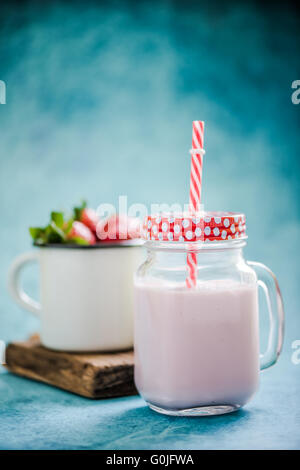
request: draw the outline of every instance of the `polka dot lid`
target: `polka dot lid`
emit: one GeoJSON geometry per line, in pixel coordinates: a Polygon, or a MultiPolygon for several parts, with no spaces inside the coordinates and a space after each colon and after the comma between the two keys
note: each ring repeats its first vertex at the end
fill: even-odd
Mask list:
{"type": "Polygon", "coordinates": [[[201,241],[205,242],[228,241],[235,239],[241,239],[246,238],[245,214],[230,212],[205,212],[204,214],[194,215],[187,213],[176,214],[168,213],[164,213],[148,216],[144,219],[142,231],[142,238],[147,240],[164,241],[172,241],[187,242],[201,241]]]}

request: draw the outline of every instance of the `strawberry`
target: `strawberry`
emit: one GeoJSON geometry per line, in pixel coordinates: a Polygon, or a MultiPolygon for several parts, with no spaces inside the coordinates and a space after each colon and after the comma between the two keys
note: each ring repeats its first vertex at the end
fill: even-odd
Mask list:
{"type": "Polygon", "coordinates": [[[95,210],[90,208],[84,208],[81,213],[80,218],[79,220],[89,228],[92,232],[96,233],[97,225],[99,221],[99,218],[95,210]]]}
{"type": "Polygon", "coordinates": [[[92,245],[96,243],[96,238],[95,234],[98,221],[98,216],[94,210],[86,207],[86,203],[84,200],[80,207],[74,207],[72,217],[65,218],[65,214],[63,212],[51,211],[50,221],[46,227],[30,227],[29,231],[33,239],[35,245],[40,245],[59,243],[61,244],[71,242],[75,244],[86,245],[92,245]]]}
{"type": "Polygon", "coordinates": [[[86,225],[79,221],[74,221],[72,224],[71,230],[69,231],[67,235],[67,239],[76,243],[81,244],[91,245],[95,244],[96,240],[95,236],[91,230],[86,225]]]}
{"type": "Polygon", "coordinates": [[[73,211],[73,215],[74,219],[79,221],[81,222],[89,228],[92,232],[96,233],[97,225],[99,221],[99,218],[95,210],[92,209],[87,207],[86,201],[83,201],[80,207],[75,207],[73,211]]]}

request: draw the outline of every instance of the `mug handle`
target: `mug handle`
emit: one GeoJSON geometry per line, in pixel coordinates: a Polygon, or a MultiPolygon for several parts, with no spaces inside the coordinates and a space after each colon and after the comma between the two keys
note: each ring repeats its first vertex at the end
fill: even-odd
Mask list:
{"type": "Polygon", "coordinates": [[[260,370],[266,369],[276,363],[280,354],[282,349],[284,330],[284,311],[283,302],[278,282],[273,272],[263,264],[256,262],[247,261],[247,264],[253,268],[256,273],[258,286],[262,288],[266,297],[270,323],[270,327],[267,348],[264,354],[260,354],[260,370]]]}
{"type": "Polygon", "coordinates": [[[39,315],[41,311],[41,306],[39,302],[31,298],[22,288],[20,282],[20,275],[25,265],[34,261],[38,261],[38,253],[32,251],[21,255],[15,259],[10,267],[8,277],[8,288],[11,295],[18,305],[35,314],[39,315]]]}

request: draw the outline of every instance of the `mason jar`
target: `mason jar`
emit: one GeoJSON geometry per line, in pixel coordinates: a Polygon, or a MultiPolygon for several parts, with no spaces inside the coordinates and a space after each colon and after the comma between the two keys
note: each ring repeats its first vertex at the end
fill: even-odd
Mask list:
{"type": "Polygon", "coordinates": [[[243,252],[246,242],[245,215],[236,213],[212,212],[198,217],[187,214],[178,215],[162,214],[146,217],[143,230],[148,256],[135,275],[134,287],[135,291],[135,381],[138,391],[152,409],[158,412],[171,415],[212,415],[232,412],[246,404],[256,392],[259,382],[259,371],[268,367],[276,362],[282,347],[284,316],[282,299],[275,275],[264,264],[246,261],[243,252]],[[267,351],[261,356],[259,349],[259,324],[258,287],[261,287],[266,297],[271,321],[267,351]]]}

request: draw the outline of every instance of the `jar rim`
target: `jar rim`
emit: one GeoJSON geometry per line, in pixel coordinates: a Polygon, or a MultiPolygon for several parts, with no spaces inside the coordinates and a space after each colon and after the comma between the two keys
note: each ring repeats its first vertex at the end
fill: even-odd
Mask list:
{"type": "Polygon", "coordinates": [[[151,251],[163,251],[192,252],[196,252],[221,251],[241,248],[245,247],[247,243],[246,241],[248,237],[246,236],[242,238],[223,241],[213,241],[209,242],[200,240],[191,242],[168,241],[148,240],[146,241],[144,246],[151,251]]]}

